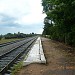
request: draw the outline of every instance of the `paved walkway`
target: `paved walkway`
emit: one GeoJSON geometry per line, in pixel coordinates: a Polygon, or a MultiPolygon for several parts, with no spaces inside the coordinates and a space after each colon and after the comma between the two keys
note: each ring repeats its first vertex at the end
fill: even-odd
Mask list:
{"type": "Polygon", "coordinates": [[[32,63],[46,63],[46,61],[42,47],[41,40],[41,38],[39,36],[38,38],[34,44],[34,45],[31,49],[27,56],[27,58],[26,56],[23,62],[24,67],[25,66],[32,63]]]}

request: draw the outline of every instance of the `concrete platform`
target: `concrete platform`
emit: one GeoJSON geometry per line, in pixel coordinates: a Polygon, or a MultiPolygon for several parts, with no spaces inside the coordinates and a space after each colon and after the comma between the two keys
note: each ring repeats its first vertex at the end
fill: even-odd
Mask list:
{"type": "Polygon", "coordinates": [[[25,58],[23,62],[23,66],[25,66],[32,63],[46,63],[46,61],[43,50],[41,42],[41,38],[39,36],[38,38],[33,46],[26,57],[25,58]]]}

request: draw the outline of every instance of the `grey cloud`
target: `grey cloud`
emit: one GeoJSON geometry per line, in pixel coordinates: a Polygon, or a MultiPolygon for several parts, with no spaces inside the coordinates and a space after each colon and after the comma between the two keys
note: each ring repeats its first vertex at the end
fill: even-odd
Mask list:
{"type": "Polygon", "coordinates": [[[14,18],[4,14],[0,13],[0,17],[2,18],[1,21],[3,22],[10,21],[14,21],[16,19],[14,18]]]}
{"type": "Polygon", "coordinates": [[[19,27],[20,25],[19,24],[14,22],[16,19],[12,17],[8,16],[4,14],[0,14],[0,19],[1,17],[0,21],[1,19],[0,27],[4,26],[5,27],[19,27]]]}

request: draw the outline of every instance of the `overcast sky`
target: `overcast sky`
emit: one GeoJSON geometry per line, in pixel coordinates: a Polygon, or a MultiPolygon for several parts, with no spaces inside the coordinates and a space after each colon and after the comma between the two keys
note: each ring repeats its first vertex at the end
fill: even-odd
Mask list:
{"type": "Polygon", "coordinates": [[[19,32],[28,33],[34,32],[35,33],[40,33],[41,34],[43,30],[43,22],[45,15],[46,14],[42,14],[43,7],[41,5],[41,0],[0,0],[0,34],[5,34],[10,32],[11,33],[15,33],[19,32]]]}

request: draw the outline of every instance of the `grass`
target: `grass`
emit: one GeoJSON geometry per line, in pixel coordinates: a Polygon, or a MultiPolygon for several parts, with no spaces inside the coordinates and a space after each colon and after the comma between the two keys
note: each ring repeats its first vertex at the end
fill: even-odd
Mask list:
{"type": "MultiPolygon", "coordinates": [[[[18,73],[18,71],[20,71],[22,69],[23,65],[23,61],[20,61],[20,62],[14,65],[11,71],[11,74],[9,75],[14,75],[18,73]]],[[[28,56],[28,53],[27,55],[24,55],[25,61],[28,56]]],[[[1,74],[0,73],[0,75],[1,75],[1,74]]]]}
{"type": "Polygon", "coordinates": [[[14,39],[2,39],[0,40],[0,44],[9,42],[19,40],[21,40],[16,38],[14,39]]]}
{"type": "MultiPolygon", "coordinates": [[[[14,74],[18,73],[18,71],[20,71],[22,69],[23,65],[23,61],[20,62],[14,65],[12,71],[11,70],[11,75],[16,75],[14,74]]],[[[27,59],[28,55],[29,54],[25,55],[24,54],[25,61],[27,59]]]]}
{"type": "Polygon", "coordinates": [[[23,66],[23,61],[19,62],[19,63],[14,65],[12,71],[11,70],[11,75],[15,75],[23,66]]]}

